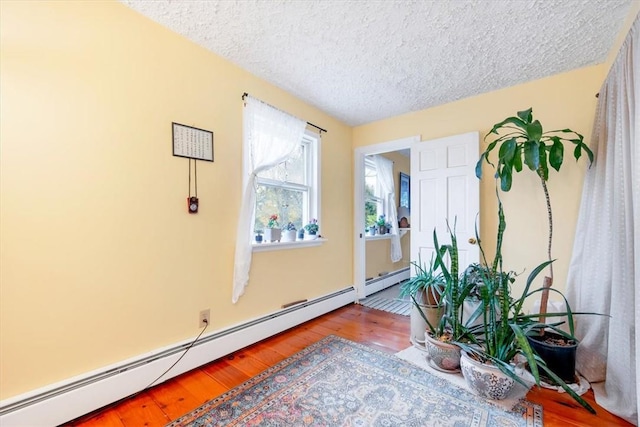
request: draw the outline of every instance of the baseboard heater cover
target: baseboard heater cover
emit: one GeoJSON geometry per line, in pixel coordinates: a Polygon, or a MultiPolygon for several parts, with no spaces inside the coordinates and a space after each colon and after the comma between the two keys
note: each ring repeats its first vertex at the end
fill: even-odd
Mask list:
{"type": "MultiPolygon", "coordinates": [[[[8,399],[0,401],[0,423],[1,427],[24,426],[46,426],[57,425],[69,421],[131,395],[145,388],[161,373],[174,363],[190,344],[190,339],[175,345],[167,347],[46,387],[8,399]]],[[[349,287],[342,290],[227,328],[204,335],[172,370],[153,385],[155,385],[297,325],[354,302],[356,299],[354,287],[349,287]]]]}
{"type": "Polygon", "coordinates": [[[409,279],[410,275],[410,271],[409,266],[389,273],[383,276],[375,278],[371,280],[365,282],[365,296],[367,296],[385,289],[400,282],[404,280],[409,279]]]}

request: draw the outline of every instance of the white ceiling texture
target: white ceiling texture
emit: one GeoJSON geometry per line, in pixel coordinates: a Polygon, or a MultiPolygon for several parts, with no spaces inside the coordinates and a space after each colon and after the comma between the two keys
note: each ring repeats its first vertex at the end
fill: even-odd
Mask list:
{"type": "Polygon", "coordinates": [[[612,47],[633,0],[371,0],[367,1],[345,0],[120,0],[133,9],[340,120],[353,126],[427,108],[582,67],[602,63],[612,47]]]}

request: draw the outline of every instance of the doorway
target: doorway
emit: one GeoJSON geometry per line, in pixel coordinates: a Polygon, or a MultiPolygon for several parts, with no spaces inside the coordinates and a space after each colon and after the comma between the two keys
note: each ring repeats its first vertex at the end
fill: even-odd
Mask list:
{"type": "MultiPolygon", "coordinates": [[[[390,246],[390,239],[383,236],[366,236],[367,216],[365,210],[366,193],[365,188],[366,158],[369,156],[394,153],[386,157],[395,158],[401,164],[404,158],[410,164],[410,157],[399,153],[410,149],[412,144],[420,141],[420,135],[359,148],[355,150],[354,163],[354,227],[355,231],[354,242],[354,282],[357,298],[362,299],[369,295],[396,283],[404,277],[409,278],[408,261],[395,263],[392,267],[390,260],[378,268],[370,264],[383,256],[388,255],[389,249],[384,250],[390,246]],[[388,281],[385,273],[395,273],[390,268],[398,268],[406,270],[406,274],[394,275],[389,275],[388,281]],[[369,247],[369,255],[373,255],[367,265],[367,247],[369,247]]],[[[403,260],[410,260],[410,245],[406,244],[411,237],[405,230],[401,239],[401,245],[403,249],[403,260]]],[[[399,181],[399,174],[400,168],[394,168],[394,181],[399,181]]],[[[398,207],[398,188],[396,184],[396,210],[398,207]]],[[[408,172],[407,168],[402,167],[403,171],[408,172]]]]}
{"type": "Polygon", "coordinates": [[[479,253],[475,238],[479,209],[479,182],[475,176],[475,164],[479,155],[479,132],[462,134],[421,142],[420,135],[355,149],[354,162],[354,282],[357,298],[363,300],[367,295],[385,287],[367,286],[365,219],[365,191],[364,181],[366,156],[410,149],[411,176],[411,223],[409,260],[422,259],[430,259],[433,252],[433,231],[442,237],[442,243],[447,243],[449,225],[453,225],[458,242],[460,261],[463,266],[478,261],[479,253]]]}

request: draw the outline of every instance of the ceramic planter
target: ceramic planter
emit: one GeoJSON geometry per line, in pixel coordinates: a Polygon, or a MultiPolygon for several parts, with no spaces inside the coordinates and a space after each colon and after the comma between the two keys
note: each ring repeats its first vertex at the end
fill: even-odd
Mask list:
{"type": "Polygon", "coordinates": [[[411,323],[411,342],[415,345],[424,346],[425,335],[425,330],[428,330],[428,326],[420,312],[421,311],[426,317],[431,325],[434,327],[439,323],[442,316],[443,307],[437,305],[437,303],[430,293],[429,295],[423,290],[416,294],[416,302],[418,303],[418,307],[414,304],[412,304],[412,310],[410,315],[411,323]]]}
{"type": "Polygon", "coordinates": [[[432,337],[428,331],[425,335],[425,346],[430,358],[430,362],[434,368],[447,372],[459,372],[461,352],[460,348],[456,345],[440,341],[432,337]]]}
{"type": "Polygon", "coordinates": [[[282,230],[281,235],[281,242],[294,242],[296,239],[296,230],[282,230]]]}
{"type": "Polygon", "coordinates": [[[308,232],[304,235],[304,240],[314,240],[318,238],[317,234],[316,233],[312,233],[308,232]]]}
{"type": "Polygon", "coordinates": [[[280,241],[281,239],[281,229],[277,228],[265,228],[263,232],[264,236],[264,241],[267,242],[273,242],[280,241]]]}
{"type": "Polygon", "coordinates": [[[477,394],[488,399],[501,400],[507,397],[515,384],[515,380],[506,375],[495,366],[478,362],[463,351],[460,362],[463,375],[468,386],[477,394]]]}

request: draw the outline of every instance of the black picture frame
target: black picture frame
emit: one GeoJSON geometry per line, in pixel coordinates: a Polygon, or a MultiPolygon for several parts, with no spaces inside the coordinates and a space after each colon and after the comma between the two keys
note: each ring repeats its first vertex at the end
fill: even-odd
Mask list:
{"type": "Polygon", "coordinates": [[[410,176],[404,173],[400,172],[399,201],[400,201],[399,206],[401,207],[405,207],[410,210],[410,176]]]}
{"type": "Polygon", "coordinates": [[[173,156],[205,161],[214,162],[214,133],[210,131],[174,122],[172,122],[172,148],[173,156]]]}

